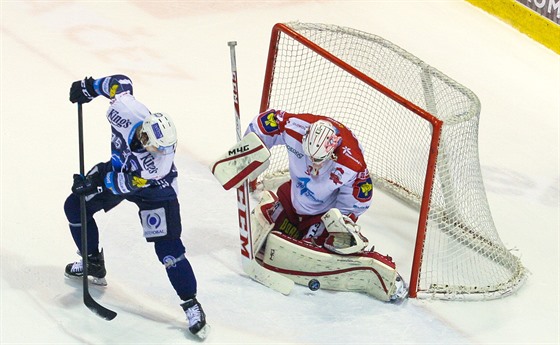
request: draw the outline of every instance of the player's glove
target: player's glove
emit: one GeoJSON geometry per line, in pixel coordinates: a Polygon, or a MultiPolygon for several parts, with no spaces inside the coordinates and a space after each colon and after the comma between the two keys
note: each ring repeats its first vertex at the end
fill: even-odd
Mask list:
{"type": "Polygon", "coordinates": [[[103,192],[105,189],[105,187],[103,179],[99,172],[96,172],[92,174],[85,177],[79,174],[74,174],[73,177],[74,180],[72,188],[73,193],[80,196],[83,195],[97,194],[103,192]]]}
{"type": "Polygon", "coordinates": [[[73,103],[85,103],[89,102],[98,95],[94,88],[94,79],[91,77],[86,77],[85,79],[73,82],[70,89],[70,93],[69,100],[73,103]]]}

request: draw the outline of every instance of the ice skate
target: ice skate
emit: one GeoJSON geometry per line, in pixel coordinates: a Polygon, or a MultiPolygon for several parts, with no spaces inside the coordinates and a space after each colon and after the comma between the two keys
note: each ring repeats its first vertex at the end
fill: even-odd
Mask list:
{"type": "Polygon", "coordinates": [[[200,304],[195,297],[181,304],[181,306],[185,312],[187,319],[189,323],[189,331],[201,339],[205,339],[207,336],[209,331],[209,327],[206,323],[206,319],[205,314],[200,304]]]}
{"type": "Polygon", "coordinates": [[[396,304],[401,304],[408,296],[408,286],[405,282],[401,275],[397,273],[397,275],[395,283],[395,292],[390,298],[390,302],[396,304]]]}
{"type": "MultiPolygon", "coordinates": [[[[106,286],[107,284],[105,277],[106,275],[106,271],[104,263],[104,255],[102,249],[101,252],[97,254],[92,254],[88,255],[88,275],[91,279],[92,283],[98,285],[106,286]]],[[[65,276],[69,278],[76,279],[83,277],[83,260],[81,259],[73,263],[70,263],[66,266],[65,271],[65,276]]]]}

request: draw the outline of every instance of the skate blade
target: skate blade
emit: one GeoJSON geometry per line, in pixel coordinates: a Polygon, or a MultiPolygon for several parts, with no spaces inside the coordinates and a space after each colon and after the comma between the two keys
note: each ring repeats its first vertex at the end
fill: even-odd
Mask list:
{"type": "Polygon", "coordinates": [[[405,296],[401,297],[397,297],[395,298],[390,300],[389,303],[396,305],[400,305],[404,303],[407,299],[408,301],[408,294],[405,296]]]}
{"type": "MultiPolygon", "coordinates": [[[[107,286],[107,282],[105,278],[99,278],[91,276],[89,276],[88,279],[91,283],[96,285],[103,286],[107,286]]],[[[82,278],[81,276],[77,276],[69,275],[65,273],[65,277],[66,277],[72,280],[82,280],[82,278]]]]}
{"type": "Polygon", "coordinates": [[[210,331],[210,326],[207,324],[195,334],[194,335],[199,338],[199,339],[204,340],[206,339],[210,331]]]}
{"type": "Polygon", "coordinates": [[[103,286],[107,286],[107,282],[105,278],[102,278],[92,277],[90,275],[89,279],[93,284],[103,286]]]}

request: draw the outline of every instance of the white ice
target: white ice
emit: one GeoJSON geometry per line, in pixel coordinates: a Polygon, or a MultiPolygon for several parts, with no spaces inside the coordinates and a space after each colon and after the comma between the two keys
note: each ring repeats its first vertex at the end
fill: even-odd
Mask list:
{"type": "MultiPolygon", "coordinates": [[[[107,261],[108,287],[91,289],[94,299],[120,314],[110,323],[97,317],[82,304],[81,283],[69,282],[62,276],[65,264],[77,258],[62,207],[70,188],[72,174],[79,170],[76,107],[67,101],[70,82],[86,77],[125,73],[135,81],[135,96],[153,110],[172,113],[180,132],[177,166],[180,170],[183,239],[198,278],[199,295],[212,329],[206,344],[559,344],[559,181],[560,56],[497,19],[462,1],[1,1],[1,287],[0,344],[179,344],[198,343],[187,331],[183,312],[151,245],[144,241],[134,205],[126,203],[97,217],[107,261]],[[525,285],[514,295],[501,300],[473,303],[411,300],[400,306],[385,304],[361,294],[309,290],[299,285],[288,298],[246,278],[241,271],[235,195],[222,189],[206,167],[235,141],[234,119],[228,41],[237,40],[241,116],[244,126],[258,111],[270,33],[273,23],[295,21],[338,24],[382,36],[412,53],[476,92],[482,104],[479,140],[480,158],[489,201],[500,236],[508,248],[514,248],[531,274],[525,285]]],[[[360,220],[369,225],[366,233],[379,251],[391,254],[406,273],[410,268],[414,213],[377,192],[373,208],[360,220]]],[[[98,99],[84,106],[86,168],[109,157],[110,131],[104,115],[108,100],[98,99]]]]}

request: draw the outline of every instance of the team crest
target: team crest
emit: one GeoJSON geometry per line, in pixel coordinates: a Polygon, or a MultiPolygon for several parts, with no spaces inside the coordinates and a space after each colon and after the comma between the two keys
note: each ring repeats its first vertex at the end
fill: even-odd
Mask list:
{"type": "Polygon", "coordinates": [[[360,182],[355,183],[354,188],[353,194],[355,198],[361,202],[365,202],[369,201],[372,197],[373,193],[373,185],[372,181],[370,177],[367,178],[367,179],[359,181],[360,182]]]}
{"type": "Polygon", "coordinates": [[[338,167],[330,173],[330,180],[332,180],[335,185],[342,184],[341,180],[342,176],[344,173],[343,169],[342,169],[338,167]]]}
{"type": "Polygon", "coordinates": [[[259,119],[259,123],[262,130],[265,134],[272,134],[278,131],[278,123],[274,111],[270,111],[261,115],[259,119]]]}

